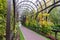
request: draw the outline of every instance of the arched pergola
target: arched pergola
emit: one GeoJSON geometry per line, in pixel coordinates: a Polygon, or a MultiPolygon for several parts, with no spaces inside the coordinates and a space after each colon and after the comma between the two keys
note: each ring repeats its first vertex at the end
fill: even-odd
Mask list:
{"type": "Polygon", "coordinates": [[[11,26],[10,26],[10,17],[11,16],[10,13],[11,13],[11,6],[13,6],[13,10],[14,10],[13,12],[14,12],[14,26],[13,26],[14,28],[13,28],[13,31],[15,29],[15,23],[16,23],[16,20],[15,20],[16,19],[15,16],[16,16],[16,14],[19,14],[19,12],[24,11],[27,8],[29,12],[31,10],[31,11],[34,12],[34,11],[32,11],[32,10],[35,10],[36,9],[36,17],[35,18],[37,18],[38,14],[41,12],[43,13],[43,11],[46,11],[47,13],[50,13],[56,7],[60,6],[59,2],[60,3],[60,0],[57,1],[56,0],[49,0],[49,3],[50,1],[53,1],[53,3],[51,5],[47,6],[47,3],[46,0],[41,0],[40,2],[39,0],[36,0],[36,2],[34,3],[32,1],[29,1],[29,0],[23,0],[23,1],[20,1],[20,0],[7,0],[7,3],[8,3],[8,7],[7,7],[7,20],[6,20],[6,40],[13,40],[13,37],[14,37],[14,33],[12,33],[12,35],[11,35],[11,30],[10,30],[11,26]],[[38,5],[40,5],[41,10],[38,11],[38,5]],[[44,2],[44,6],[45,8],[43,8],[43,6],[41,2],[42,1],[44,2]],[[11,4],[11,1],[12,1],[12,4],[11,4]],[[40,4],[37,4],[37,2],[40,4]],[[21,11],[19,11],[19,8],[21,11]],[[29,5],[28,3],[30,3],[29,5]],[[24,5],[26,5],[24,6],[24,5]],[[27,7],[25,8],[25,7],[27,7]],[[47,11],[47,10],[49,10],[47,11]],[[32,4],[32,5],[31,5],[32,4]],[[22,9],[22,10],[21,9],[22,9]]]}
{"type": "Polygon", "coordinates": [[[37,10],[37,6],[31,1],[22,1],[18,3],[19,4],[15,6],[17,7],[22,3],[26,3],[24,2],[31,3],[36,7],[37,10]]]}
{"type": "Polygon", "coordinates": [[[60,0],[56,2],[55,1],[55,0],[54,1],[54,3],[43,9],[37,12],[36,17],[37,17],[39,13],[49,8],[51,9],[50,10],[49,9],[47,13],[50,13],[48,12],[52,9],[50,8],[53,8],[54,7],[55,9],[55,6],[59,5],[60,5],[60,4],[57,3],[60,3],[60,0]],[[57,5],[56,5],[56,4],[57,4],[57,5]]]}

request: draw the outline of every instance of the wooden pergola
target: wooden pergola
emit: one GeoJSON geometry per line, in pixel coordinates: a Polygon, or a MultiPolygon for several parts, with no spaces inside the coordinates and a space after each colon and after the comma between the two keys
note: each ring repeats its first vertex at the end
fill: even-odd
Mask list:
{"type": "MultiPolygon", "coordinates": [[[[54,2],[51,5],[47,6],[47,2],[45,0],[42,0],[44,2],[45,8],[42,7],[43,6],[42,3],[39,0],[36,0],[36,2],[39,2],[39,4],[42,10],[40,10],[38,11],[38,4],[36,5],[36,4],[34,4],[33,2],[30,1],[26,1],[27,0],[21,1],[20,3],[19,0],[16,1],[16,0],[7,0],[8,7],[7,7],[7,20],[6,20],[6,40],[13,40],[14,36],[13,32],[12,33],[10,29],[12,27],[10,26],[10,17],[11,15],[10,14],[11,14],[11,6],[13,6],[13,10],[14,10],[14,26],[13,26],[13,31],[15,29],[15,23],[17,22],[15,20],[16,19],[15,16],[16,16],[16,12],[18,12],[18,10],[22,5],[28,5],[28,6],[24,6],[24,7],[28,7],[29,8],[30,5],[31,10],[35,9],[31,5],[28,4],[22,4],[22,5],[19,4],[24,3],[24,2],[29,2],[33,4],[36,7],[36,10],[37,12],[36,12],[36,19],[39,13],[44,11],[44,10],[49,10],[45,12],[50,13],[52,11],[52,9],[54,9],[56,7],[60,6],[59,2],[60,3],[60,0],[57,1],[56,0],[53,0],[54,2]],[[11,5],[11,1],[13,2],[13,5],[11,5]],[[17,6],[16,3],[18,3],[17,6]],[[19,3],[18,3],[19,2],[19,3]]],[[[48,2],[49,3],[49,1],[48,2]]],[[[21,12],[21,11],[20,11],[21,12]]],[[[47,18],[46,18],[47,19],[47,18]]]]}

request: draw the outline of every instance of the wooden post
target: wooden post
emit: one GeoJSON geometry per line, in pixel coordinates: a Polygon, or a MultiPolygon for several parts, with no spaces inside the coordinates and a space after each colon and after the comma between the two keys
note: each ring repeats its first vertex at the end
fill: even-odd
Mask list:
{"type": "Polygon", "coordinates": [[[55,39],[57,40],[57,32],[55,32],[55,39]]]}
{"type": "Polygon", "coordinates": [[[7,15],[6,26],[6,40],[10,40],[10,20],[11,8],[11,0],[7,0],[8,7],[7,8],[7,15]]]}
{"type": "Polygon", "coordinates": [[[13,4],[14,14],[14,24],[13,31],[15,28],[15,0],[13,0],[13,4]]]}

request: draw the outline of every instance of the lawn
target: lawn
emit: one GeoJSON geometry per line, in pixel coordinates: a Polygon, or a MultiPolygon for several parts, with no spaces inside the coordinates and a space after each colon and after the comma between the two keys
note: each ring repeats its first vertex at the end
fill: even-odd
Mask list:
{"type": "Polygon", "coordinates": [[[20,29],[20,40],[24,40],[23,34],[22,33],[20,29]]]}

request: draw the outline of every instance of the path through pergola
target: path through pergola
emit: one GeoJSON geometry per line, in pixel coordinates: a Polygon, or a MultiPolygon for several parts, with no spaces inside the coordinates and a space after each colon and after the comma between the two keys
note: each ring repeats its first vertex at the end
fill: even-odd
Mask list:
{"type": "Polygon", "coordinates": [[[40,35],[33,31],[23,26],[21,26],[20,29],[23,35],[25,40],[49,40],[49,39],[41,35],[40,35]]]}

